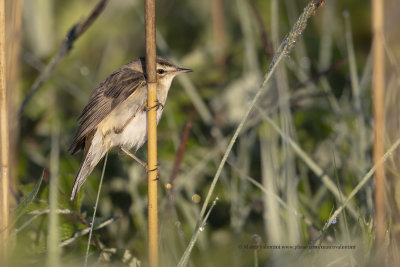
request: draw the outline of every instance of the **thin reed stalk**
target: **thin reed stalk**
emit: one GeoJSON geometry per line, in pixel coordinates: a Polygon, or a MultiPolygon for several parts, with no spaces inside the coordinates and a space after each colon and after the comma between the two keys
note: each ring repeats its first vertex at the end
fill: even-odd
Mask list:
{"type": "Polygon", "coordinates": [[[47,257],[47,264],[50,266],[60,266],[60,259],[59,236],[59,214],[57,213],[58,205],[59,169],[59,157],[60,151],[59,136],[60,132],[59,125],[55,123],[52,135],[51,145],[50,162],[50,175],[49,198],[49,202],[50,210],[48,218],[49,222],[48,234],[47,241],[48,252],[47,257]]]}
{"type": "MultiPolygon", "coordinates": [[[[95,219],[98,205],[100,196],[101,189],[105,172],[105,170],[107,163],[108,157],[108,153],[106,153],[103,166],[101,177],[98,190],[92,218],[89,229],[89,234],[86,252],[85,255],[85,260],[84,265],[85,267],[87,266],[89,251],[92,235],[92,234],[94,227],[95,219]]],[[[65,242],[64,240],[63,244],[65,242]]]]}
{"type": "Polygon", "coordinates": [[[146,62],[147,84],[148,92],[147,101],[148,111],[147,115],[148,147],[148,227],[148,257],[150,267],[158,267],[158,206],[157,197],[158,175],[157,152],[157,108],[151,108],[153,107],[157,107],[157,94],[156,59],[156,25],[155,2],[154,0],[146,0],[145,7],[146,52],[146,62]]]}
{"type": "Polygon", "coordinates": [[[225,22],[224,7],[223,0],[213,0],[211,8],[212,12],[213,31],[215,46],[215,55],[214,59],[216,64],[220,67],[224,67],[225,62],[226,46],[225,22]]]}
{"type": "Polygon", "coordinates": [[[361,172],[365,172],[367,163],[366,157],[367,139],[366,130],[363,113],[361,101],[361,89],[357,72],[356,63],[355,53],[353,43],[351,27],[350,16],[349,12],[345,12],[344,15],[345,19],[345,23],[346,45],[348,54],[349,62],[351,83],[353,98],[353,104],[357,115],[356,119],[357,127],[357,142],[355,142],[356,154],[357,163],[361,172]]]}
{"type": "MultiPolygon", "coordinates": [[[[384,5],[383,1],[375,0],[372,3],[373,52],[373,77],[372,81],[373,97],[373,110],[375,126],[374,129],[374,145],[373,149],[374,153],[373,158],[376,165],[384,154],[384,131],[385,126],[384,113],[384,104],[385,82],[384,76],[385,72],[384,59],[384,51],[383,18],[384,14],[383,5],[384,5]]],[[[386,214],[385,199],[386,195],[385,190],[385,174],[384,165],[380,164],[377,167],[375,174],[375,209],[376,231],[376,242],[378,247],[383,243],[385,235],[386,214]]]]}
{"type": "MultiPolygon", "coordinates": [[[[10,0],[7,2],[11,2],[11,7],[9,12],[11,15],[7,21],[6,30],[8,34],[6,39],[7,55],[7,78],[8,90],[12,93],[8,96],[9,100],[9,130],[10,134],[9,147],[10,151],[17,151],[18,147],[19,131],[19,121],[17,117],[17,110],[20,99],[19,80],[18,82],[19,74],[19,65],[22,31],[22,12],[23,0],[10,0]]],[[[9,169],[10,167],[10,187],[13,192],[17,192],[18,182],[17,175],[18,153],[12,153],[10,156],[9,169]]],[[[16,199],[12,198],[10,201],[10,206],[13,207],[16,205],[16,199]]]]}
{"type": "MultiPolygon", "coordinates": [[[[9,187],[9,133],[7,92],[6,81],[6,57],[5,34],[5,0],[1,0],[0,3],[0,132],[1,138],[0,145],[1,155],[0,153],[1,161],[0,200],[0,243],[5,242],[8,237],[9,231],[8,227],[9,223],[9,201],[10,203],[9,187]]],[[[7,256],[7,245],[1,246],[0,257],[1,260],[5,260],[7,256]]]]}

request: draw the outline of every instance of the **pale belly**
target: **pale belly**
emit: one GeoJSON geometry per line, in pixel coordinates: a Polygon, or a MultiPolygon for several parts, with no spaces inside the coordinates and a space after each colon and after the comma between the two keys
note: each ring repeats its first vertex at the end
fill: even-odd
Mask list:
{"type": "MultiPolygon", "coordinates": [[[[122,132],[118,134],[112,132],[112,146],[122,146],[128,149],[135,148],[135,151],[139,149],[147,140],[147,112],[139,112],[131,122],[126,126],[122,132]]],[[[162,109],[157,110],[157,125],[162,115],[162,109]]]]}
{"type": "MultiPolygon", "coordinates": [[[[100,127],[97,129],[103,129],[97,131],[94,138],[94,141],[101,141],[106,148],[107,149],[117,146],[122,146],[127,149],[135,148],[135,151],[139,149],[147,140],[147,111],[139,111],[133,119],[120,131],[115,131],[115,127],[116,128],[120,127],[126,123],[132,115],[128,116],[128,113],[122,114],[115,113],[117,114],[108,117],[103,123],[107,125],[107,127],[100,127]]],[[[162,109],[160,108],[157,112],[157,125],[162,115],[162,109]]]]}

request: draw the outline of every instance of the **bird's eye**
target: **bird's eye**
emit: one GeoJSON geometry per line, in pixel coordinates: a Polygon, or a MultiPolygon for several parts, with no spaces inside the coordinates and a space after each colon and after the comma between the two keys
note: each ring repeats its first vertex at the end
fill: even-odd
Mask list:
{"type": "Polygon", "coordinates": [[[157,73],[161,75],[162,73],[163,75],[165,71],[163,69],[159,69],[158,68],[157,73]]]}

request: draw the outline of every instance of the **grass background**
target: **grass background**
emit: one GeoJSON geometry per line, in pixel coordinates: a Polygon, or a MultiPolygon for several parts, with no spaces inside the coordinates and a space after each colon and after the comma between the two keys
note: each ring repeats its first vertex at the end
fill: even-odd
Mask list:
{"type": "MultiPolygon", "coordinates": [[[[250,115],[223,170],[212,197],[218,199],[194,248],[190,260],[191,266],[255,266],[255,257],[261,266],[290,266],[294,264],[312,266],[373,266],[374,223],[373,184],[371,180],[360,190],[330,228],[321,232],[329,217],[356,186],[372,166],[371,55],[370,5],[364,1],[327,1],[310,20],[306,29],[291,53],[281,62],[258,106],[250,115]],[[296,249],[283,246],[323,245],[323,249],[296,249]],[[355,246],[351,249],[326,248],[333,245],[355,246]],[[257,251],[249,247],[259,243],[263,247],[257,251]],[[282,131],[277,131],[268,120],[274,121],[282,131]]],[[[159,0],[157,4],[158,54],[194,72],[174,80],[158,131],[160,174],[159,192],[160,224],[160,250],[162,266],[175,266],[188,244],[213,177],[234,131],[259,87],[273,54],[306,5],[307,1],[246,0],[224,1],[221,10],[210,1],[173,1],[159,0]],[[191,124],[178,174],[171,180],[174,164],[187,124],[191,124]],[[172,182],[172,190],[165,186],[172,182]]],[[[76,119],[86,103],[92,90],[114,70],[144,53],[143,1],[114,0],[110,2],[94,24],[74,45],[73,49],[34,96],[22,114],[17,148],[18,162],[16,174],[18,184],[13,193],[17,203],[29,203],[20,209],[10,241],[13,247],[11,266],[38,266],[44,263],[49,253],[49,180],[58,177],[56,204],[58,211],[55,242],[61,243],[60,258],[64,266],[82,265],[87,242],[87,227],[92,215],[103,163],[98,165],[81,190],[75,203],[69,201],[70,191],[80,163],[80,156],[70,156],[67,151],[77,127],[76,119]],[[28,197],[37,189],[34,200],[28,197]]],[[[90,254],[89,263],[115,266],[147,263],[146,175],[142,167],[114,149],[109,156],[105,172],[90,254]]],[[[54,53],[72,25],[89,14],[97,1],[59,0],[24,1],[22,44],[20,55],[20,77],[17,88],[21,99],[54,53]]],[[[398,46],[389,46],[397,40],[394,35],[388,35],[388,51],[393,54],[391,67],[397,71],[398,46]]],[[[390,259],[398,259],[396,240],[388,237],[385,244],[390,259]]],[[[395,78],[389,89],[388,107],[395,106],[397,82],[395,78]]],[[[389,176],[398,177],[395,153],[390,160],[389,176]]],[[[392,145],[399,135],[388,131],[387,143],[392,145]]],[[[396,202],[397,183],[393,183],[393,195],[387,200],[396,202]]],[[[387,223],[396,235],[398,227],[394,220],[387,223]]],[[[139,158],[146,159],[146,147],[138,151],[139,158]]],[[[396,114],[388,112],[391,117],[396,123],[396,114]]],[[[387,27],[389,34],[393,26],[389,22],[387,27]]]]}

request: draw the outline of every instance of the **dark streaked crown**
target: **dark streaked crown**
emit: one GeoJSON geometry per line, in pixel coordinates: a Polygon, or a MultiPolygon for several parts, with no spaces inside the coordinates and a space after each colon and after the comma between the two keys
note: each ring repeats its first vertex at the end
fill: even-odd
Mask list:
{"type": "MultiPolygon", "coordinates": [[[[161,57],[157,56],[156,60],[157,66],[161,65],[161,67],[168,68],[172,68],[179,69],[179,67],[165,59],[161,57]]],[[[135,60],[140,60],[141,65],[144,73],[146,72],[146,58],[147,57],[143,56],[135,60]]]]}

